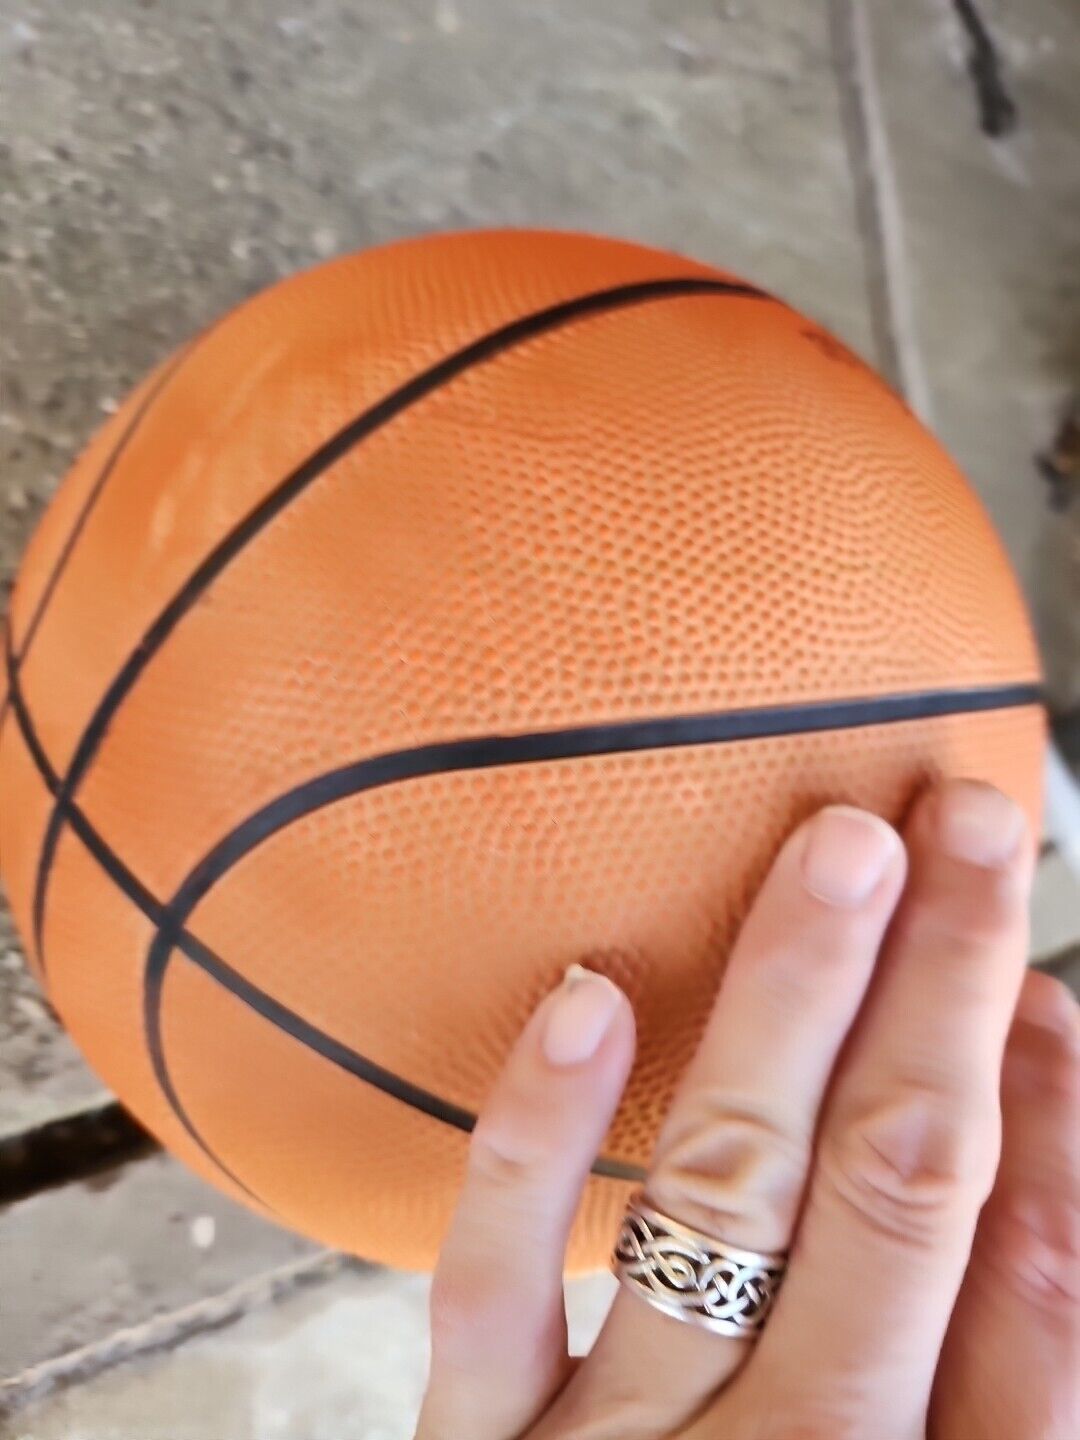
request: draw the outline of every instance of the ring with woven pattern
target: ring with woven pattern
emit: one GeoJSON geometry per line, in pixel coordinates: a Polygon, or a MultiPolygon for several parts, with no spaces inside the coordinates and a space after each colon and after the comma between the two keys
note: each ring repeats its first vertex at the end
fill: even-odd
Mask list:
{"type": "Polygon", "coordinates": [[[640,1191],[631,1197],[615,1247],[612,1268],[622,1284],[654,1307],[678,1319],[698,1325],[716,1333],[747,1339],[756,1339],[764,1325],[786,1267],[785,1253],[766,1254],[734,1247],[684,1225],[650,1207],[640,1191]]]}

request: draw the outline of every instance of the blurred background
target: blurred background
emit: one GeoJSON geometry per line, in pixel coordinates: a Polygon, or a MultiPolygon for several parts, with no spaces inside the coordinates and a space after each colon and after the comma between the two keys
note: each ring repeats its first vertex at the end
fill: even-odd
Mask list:
{"type": "MultiPolygon", "coordinates": [[[[959,459],[998,523],[1026,587],[1043,646],[1060,753],[1080,766],[1080,10],[1072,0],[589,0],[92,0],[0,0],[0,568],[9,581],[32,526],[79,447],[148,366],[223,310],[279,277],[343,251],[426,230],[512,224],[588,229],[654,243],[739,271],[824,322],[887,375],[959,459]]],[[[12,930],[0,920],[0,1436],[41,1440],[396,1440],[409,1435],[425,1369],[425,1282],[328,1255],[240,1211],[153,1149],[84,1067],[25,971],[12,930]]],[[[1068,861],[1067,823],[1058,817],[1046,839],[1036,890],[1033,960],[1080,983],[1080,882],[1068,861]]],[[[576,1287],[571,1308],[583,1342],[602,1315],[609,1287],[602,1278],[576,1287]]],[[[1060,787],[1051,818],[1066,814],[1068,790],[1060,787]]]]}

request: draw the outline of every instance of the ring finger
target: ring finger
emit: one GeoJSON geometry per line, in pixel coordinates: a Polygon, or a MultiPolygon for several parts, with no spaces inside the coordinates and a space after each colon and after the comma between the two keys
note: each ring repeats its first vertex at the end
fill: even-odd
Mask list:
{"type": "MultiPolygon", "coordinates": [[[[738,940],[702,1043],[684,1078],[661,1132],[645,1190],[650,1205],[672,1219],[740,1249],[771,1252],[787,1249],[806,1180],[818,1114],[834,1063],[865,992],[884,933],[903,886],[906,856],[898,836],[883,820],[865,812],[839,806],[825,809],[795,832],[781,851],[738,940]]],[[[742,1364],[748,1343],[683,1324],[626,1290],[620,1290],[596,1345],[547,1418],[552,1433],[574,1432],[574,1417],[602,1414],[612,1433],[625,1437],[669,1432],[693,1414],[742,1364]]]]}

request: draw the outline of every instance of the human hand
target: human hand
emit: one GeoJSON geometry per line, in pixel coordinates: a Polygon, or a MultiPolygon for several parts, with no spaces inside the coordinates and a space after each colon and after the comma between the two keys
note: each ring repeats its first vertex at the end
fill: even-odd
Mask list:
{"type": "Polygon", "coordinates": [[[509,1059],[472,1137],[468,1175],[432,1287],[433,1361],[417,1440],[875,1440],[1071,1440],[1080,1435],[1080,1236],[1080,1021],[1075,1001],[1055,980],[1025,971],[1028,899],[1035,850],[1018,808],[987,786],[954,781],[920,799],[901,840],[881,819],[840,806],[822,811],[784,845],[741,933],[699,1051],[688,1069],[662,1129],[644,1191],[656,1211],[729,1245],[760,1252],[790,1251],[788,1272],[758,1340],[728,1337],[673,1318],[621,1287],[593,1350],[581,1363],[567,1358],[561,1258],[579,1195],[617,1104],[634,1056],[634,1022],[627,999],[606,980],[578,971],[540,1005],[509,1059]]]}

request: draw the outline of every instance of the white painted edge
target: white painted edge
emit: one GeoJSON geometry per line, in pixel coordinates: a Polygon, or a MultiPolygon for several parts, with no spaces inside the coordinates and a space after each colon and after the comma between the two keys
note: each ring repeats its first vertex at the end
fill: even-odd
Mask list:
{"type": "Polygon", "coordinates": [[[914,297],[905,243],[901,201],[874,60],[866,0],[831,0],[829,13],[834,62],[840,94],[843,125],[868,273],[869,301],[875,332],[878,366],[904,396],[913,411],[930,429],[933,423],[931,390],[917,336],[914,297]]]}

